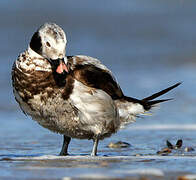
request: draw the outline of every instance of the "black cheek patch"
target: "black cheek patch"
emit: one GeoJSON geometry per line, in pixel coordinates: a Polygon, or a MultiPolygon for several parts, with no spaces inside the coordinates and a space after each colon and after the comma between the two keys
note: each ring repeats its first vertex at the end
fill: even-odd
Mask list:
{"type": "Polygon", "coordinates": [[[35,32],[33,36],[32,37],[30,44],[30,48],[34,51],[39,54],[41,54],[42,49],[41,38],[42,37],[40,37],[38,32],[35,32]]]}

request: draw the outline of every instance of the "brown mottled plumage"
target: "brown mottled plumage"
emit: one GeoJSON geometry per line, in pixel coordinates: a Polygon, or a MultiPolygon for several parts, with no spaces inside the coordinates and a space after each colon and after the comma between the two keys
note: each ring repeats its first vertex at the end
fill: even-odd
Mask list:
{"type": "Polygon", "coordinates": [[[63,30],[55,24],[51,23],[46,23],[39,28],[34,34],[31,40],[30,45],[27,50],[19,55],[13,66],[12,73],[13,90],[16,100],[25,114],[29,115],[42,126],[50,130],[64,135],[64,143],[60,155],[67,155],[68,146],[71,138],[88,139],[93,139],[94,143],[93,149],[91,155],[96,155],[98,142],[99,140],[110,136],[114,133],[121,127],[128,123],[134,122],[137,115],[141,114],[150,109],[153,105],[168,100],[152,100],[178,86],[179,83],[142,100],[135,99],[124,95],[119,85],[108,68],[103,65],[100,61],[94,58],[86,56],[65,56],[66,38],[63,30]]]}

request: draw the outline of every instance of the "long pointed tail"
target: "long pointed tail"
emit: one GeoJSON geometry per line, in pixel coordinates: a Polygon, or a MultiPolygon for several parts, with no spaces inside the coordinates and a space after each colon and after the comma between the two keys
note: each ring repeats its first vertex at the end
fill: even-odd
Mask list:
{"type": "Polygon", "coordinates": [[[163,102],[168,101],[173,99],[169,99],[153,100],[156,98],[166,93],[180,85],[182,83],[178,82],[180,83],[176,83],[176,84],[165,89],[156,93],[141,100],[135,98],[124,96],[123,98],[128,101],[131,102],[135,103],[139,103],[139,104],[143,105],[143,106],[146,111],[150,110],[153,106],[153,105],[163,102]]]}
{"type": "Polygon", "coordinates": [[[142,103],[140,103],[144,106],[145,110],[149,110],[153,105],[163,102],[168,101],[173,99],[166,99],[156,100],[152,100],[166,93],[175,88],[181,84],[181,82],[178,83],[176,83],[176,84],[165,89],[156,93],[141,100],[142,103]]]}

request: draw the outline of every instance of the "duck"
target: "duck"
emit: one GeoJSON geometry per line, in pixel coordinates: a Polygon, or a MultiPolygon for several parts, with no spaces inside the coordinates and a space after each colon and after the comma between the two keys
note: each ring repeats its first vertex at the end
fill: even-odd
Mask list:
{"type": "Polygon", "coordinates": [[[20,53],[18,57],[14,62],[12,69],[12,79],[13,93],[17,102],[24,114],[29,116],[43,127],[48,129],[53,132],[63,135],[63,144],[59,155],[64,156],[68,155],[68,148],[71,138],[84,139],[93,140],[93,146],[91,156],[96,156],[99,141],[109,137],[120,129],[134,122],[138,116],[142,115],[149,111],[159,103],[167,101],[172,99],[155,99],[182,84],[179,82],[161,91],[142,99],[135,98],[124,95],[123,91],[112,73],[108,68],[97,59],[89,56],[82,55],[66,56],[66,47],[67,41],[65,33],[61,27],[54,23],[43,23],[36,31],[33,35],[27,48],[24,52],[20,53]]]}

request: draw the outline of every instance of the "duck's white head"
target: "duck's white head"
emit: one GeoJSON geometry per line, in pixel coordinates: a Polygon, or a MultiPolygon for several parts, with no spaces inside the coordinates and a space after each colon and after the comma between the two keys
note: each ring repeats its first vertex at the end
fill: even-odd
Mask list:
{"type": "Polygon", "coordinates": [[[35,32],[31,39],[31,41],[29,47],[33,51],[49,61],[53,69],[55,69],[57,73],[63,73],[64,69],[66,71],[68,71],[66,66],[67,60],[66,55],[65,57],[66,49],[66,42],[67,44],[66,36],[62,28],[60,27],[54,23],[45,23],[35,32]]]}

